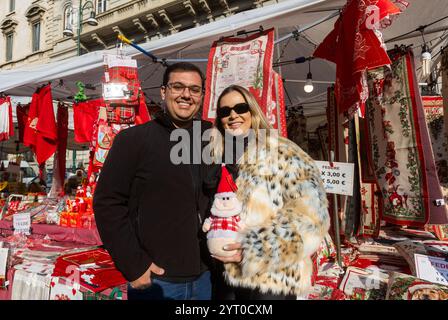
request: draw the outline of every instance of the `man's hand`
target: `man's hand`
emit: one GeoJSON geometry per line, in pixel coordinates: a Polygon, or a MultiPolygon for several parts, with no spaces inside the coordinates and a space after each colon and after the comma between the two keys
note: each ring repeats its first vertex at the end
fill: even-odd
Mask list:
{"type": "Polygon", "coordinates": [[[241,243],[234,243],[232,244],[224,245],[223,250],[228,251],[232,251],[237,250],[237,252],[235,255],[228,257],[218,256],[212,255],[212,257],[224,263],[234,262],[237,263],[241,262],[242,258],[242,252],[241,243]]]}
{"type": "Polygon", "coordinates": [[[160,275],[164,274],[165,270],[161,268],[156,265],[156,264],[152,263],[145,273],[140,277],[134,281],[130,282],[131,287],[135,289],[140,289],[142,290],[148,288],[151,284],[151,272],[156,273],[154,274],[160,275]]]}

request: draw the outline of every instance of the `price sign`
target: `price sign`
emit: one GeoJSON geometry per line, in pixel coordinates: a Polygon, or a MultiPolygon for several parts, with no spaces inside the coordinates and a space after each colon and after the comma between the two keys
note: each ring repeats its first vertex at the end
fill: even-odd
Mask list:
{"type": "Polygon", "coordinates": [[[442,258],[430,256],[419,254],[414,254],[416,269],[416,274],[418,278],[432,282],[437,283],[444,285],[448,285],[448,261],[442,258]]]}
{"type": "Polygon", "coordinates": [[[349,163],[333,162],[331,166],[329,162],[323,161],[315,161],[321,173],[321,177],[323,181],[324,187],[327,193],[332,193],[350,196],[353,196],[354,163],[349,163]]]}
{"type": "Polygon", "coordinates": [[[8,248],[0,248],[0,287],[4,287],[5,286],[6,274],[6,270],[8,254],[8,248]]]}
{"type": "Polygon", "coordinates": [[[29,211],[28,213],[18,213],[13,215],[13,220],[14,234],[23,233],[27,235],[30,235],[31,225],[31,219],[29,211]]]}

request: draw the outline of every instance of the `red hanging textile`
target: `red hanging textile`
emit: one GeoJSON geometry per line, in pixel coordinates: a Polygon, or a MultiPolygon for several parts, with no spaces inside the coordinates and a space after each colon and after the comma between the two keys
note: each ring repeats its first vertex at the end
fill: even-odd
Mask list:
{"type": "Polygon", "coordinates": [[[283,92],[283,82],[281,78],[278,73],[273,70],[271,72],[271,84],[266,111],[266,117],[269,123],[274,129],[278,129],[280,136],[287,137],[287,133],[286,116],[284,99],[283,92]]]}
{"type": "Polygon", "coordinates": [[[23,105],[19,104],[18,104],[16,108],[16,113],[18,126],[19,134],[19,140],[22,144],[24,141],[24,135],[25,127],[27,123],[30,104],[23,105]]]}
{"type": "Polygon", "coordinates": [[[24,145],[31,147],[35,154],[39,165],[41,165],[50,157],[55,153],[57,144],[57,129],[55,119],[50,85],[46,85],[37,93],[33,94],[26,125],[24,131],[24,145]]]}
{"type": "Polygon", "coordinates": [[[65,178],[66,164],[66,155],[68,132],[68,109],[61,103],[58,104],[57,119],[57,124],[58,140],[57,151],[55,157],[55,163],[53,184],[52,188],[55,187],[55,192],[59,193],[63,192],[63,186],[65,178]]]}
{"type": "Polygon", "coordinates": [[[147,106],[145,102],[145,99],[144,94],[141,94],[139,100],[139,107],[138,105],[137,113],[135,119],[135,124],[137,125],[145,123],[151,120],[150,114],[149,114],[147,106]]]}
{"type": "Polygon", "coordinates": [[[271,99],[270,94],[272,82],[272,68],[274,40],[274,28],[251,35],[247,38],[231,37],[227,37],[213,43],[209,55],[206,79],[206,89],[204,98],[202,119],[210,121],[214,121],[216,114],[216,105],[217,99],[222,91],[230,85],[235,84],[242,86],[249,90],[253,94],[264,114],[267,115],[267,110],[268,100],[271,99]]]}
{"type": "Polygon", "coordinates": [[[9,140],[10,137],[14,136],[14,129],[12,115],[12,106],[11,101],[9,96],[5,96],[7,97],[0,97],[0,141],[4,141],[9,140]]]}
{"type": "Polygon", "coordinates": [[[32,124],[33,128],[30,127],[31,123],[31,120],[35,118],[36,118],[37,121],[37,115],[39,95],[37,92],[33,93],[32,98],[27,111],[27,115],[24,127],[23,139],[23,143],[28,146],[30,146],[35,145],[36,141],[36,122],[35,120],[32,124]]]}
{"type": "MultiPolygon", "coordinates": [[[[398,14],[402,11],[390,0],[348,0],[339,18],[336,22],[333,29],[315,51],[313,56],[328,60],[336,64],[336,77],[335,90],[339,112],[353,114],[359,107],[364,115],[364,105],[368,94],[365,71],[391,63],[379,34],[380,22],[385,26],[389,20],[389,16],[398,14]]],[[[407,5],[405,1],[400,1],[401,4],[407,5]]]]}
{"type": "Polygon", "coordinates": [[[92,141],[93,132],[95,123],[98,119],[99,109],[101,105],[104,105],[104,102],[102,98],[98,99],[82,102],[76,103],[73,105],[74,115],[74,128],[75,142],[80,143],[84,143],[92,141]]]}
{"type": "Polygon", "coordinates": [[[414,56],[411,50],[405,52],[392,51],[390,55],[392,62],[391,68],[382,67],[368,72],[369,96],[366,105],[366,116],[369,124],[368,131],[369,145],[376,177],[382,193],[383,208],[382,219],[393,224],[418,227],[424,227],[427,223],[434,224],[448,224],[448,212],[446,206],[439,203],[443,197],[438,177],[430,139],[415,73],[414,56]]]}
{"type": "Polygon", "coordinates": [[[136,60],[131,58],[112,55],[105,55],[104,58],[105,73],[103,83],[103,96],[107,113],[107,119],[108,123],[127,124],[132,124],[136,123],[137,110],[141,102],[141,97],[143,94],[138,76],[136,60]],[[120,98],[112,97],[108,94],[110,86],[114,84],[117,85],[124,85],[126,89],[124,96],[120,98]]]}

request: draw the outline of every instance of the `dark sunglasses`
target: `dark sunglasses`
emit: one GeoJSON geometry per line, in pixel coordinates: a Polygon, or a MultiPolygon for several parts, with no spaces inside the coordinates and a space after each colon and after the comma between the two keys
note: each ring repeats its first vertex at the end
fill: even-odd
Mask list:
{"type": "Polygon", "coordinates": [[[246,113],[250,111],[249,105],[246,103],[238,103],[232,108],[231,108],[227,106],[219,107],[217,110],[217,114],[219,118],[224,118],[230,116],[232,110],[236,112],[238,114],[242,114],[246,113]]]}

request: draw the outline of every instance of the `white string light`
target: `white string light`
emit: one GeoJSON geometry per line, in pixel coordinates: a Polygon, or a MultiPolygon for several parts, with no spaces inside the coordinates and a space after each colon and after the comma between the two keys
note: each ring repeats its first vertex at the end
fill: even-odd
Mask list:
{"type": "Polygon", "coordinates": [[[309,72],[308,72],[306,81],[304,86],[304,90],[306,93],[310,93],[314,90],[314,86],[312,80],[312,76],[310,64],[311,58],[308,60],[309,64],[309,72]]]}

